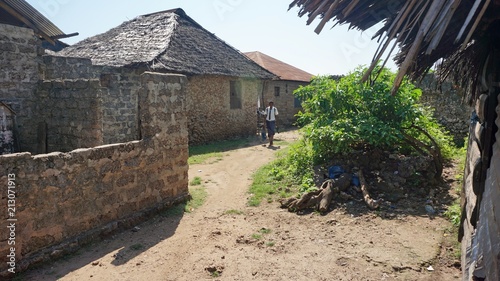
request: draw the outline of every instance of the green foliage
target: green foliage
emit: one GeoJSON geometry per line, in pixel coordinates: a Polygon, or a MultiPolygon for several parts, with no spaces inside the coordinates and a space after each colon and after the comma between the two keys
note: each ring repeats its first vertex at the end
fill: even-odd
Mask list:
{"type": "Polygon", "coordinates": [[[455,202],[453,205],[449,206],[447,210],[445,211],[444,215],[451,221],[454,226],[454,227],[458,227],[460,224],[461,214],[461,210],[459,202],[455,202]]]}
{"type": "Polygon", "coordinates": [[[206,200],[207,196],[208,198],[208,193],[204,187],[200,187],[196,188],[193,188],[189,190],[191,197],[191,198],[187,203],[185,207],[185,212],[191,212],[196,209],[202,206],[206,200]]]}
{"type": "Polygon", "coordinates": [[[421,91],[407,81],[403,81],[396,95],[391,95],[392,86],[395,75],[388,70],[377,68],[374,73],[380,70],[380,74],[376,80],[369,83],[360,82],[365,70],[360,68],[339,80],[335,80],[324,76],[315,77],[309,85],[298,89],[293,93],[302,101],[303,111],[298,114],[298,125],[302,126],[307,145],[314,163],[323,163],[337,153],[345,153],[363,146],[377,147],[383,149],[391,150],[395,149],[412,153],[415,149],[404,141],[404,133],[428,145],[432,145],[427,137],[414,126],[422,128],[432,136],[440,146],[444,156],[449,156],[451,140],[433,118],[430,110],[417,103],[421,95],[421,91]]]}
{"type": "Polygon", "coordinates": [[[267,228],[262,228],[258,231],[263,234],[267,234],[271,233],[272,230],[267,228]]]}
{"type": "Polygon", "coordinates": [[[248,200],[248,206],[259,206],[262,199],[266,197],[269,194],[273,194],[276,190],[275,186],[272,183],[274,182],[270,176],[269,171],[273,169],[273,163],[271,163],[262,167],[254,173],[253,178],[253,182],[249,190],[249,192],[251,195],[248,200]]]}
{"type": "Polygon", "coordinates": [[[268,241],[267,243],[266,241],[266,246],[269,247],[273,247],[275,245],[275,241],[268,241]]]}
{"type": "Polygon", "coordinates": [[[202,180],[201,177],[197,177],[199,176],[195,177],[191,180],[189,184],[192,186],[196,186],[201,185],[202,180]]]}
{"type": "Polygon", "coordinates": [[[185,213],[190,213],[196,209],[202,206],[208,197],[208,193],[204,187],[193,188],[189,189],[190,194],[192,198],[185,203],[179,204],[168,209],[162,212],[160,216],[167,217],[172,217],[181,216],[185,213]]]}
{"type": "Polygon", "coordinates": [[[256,240],[258,240],[262,239],[262,235],[258,234],[252,234],[252,236],[251,237],[256,240]]]}
{"type": "Polygon", "coordinates": [[[301,184],[303,176],[309,176],[312,180],[312,161],[307,160],[309,153],[298,153],[301,148],[300,143],[294,143],[277,154],[277,159],[271,163],[262,167],[253,174],[253,182],[249,190],[250,195],[248,202],[248,206],[259,206],[263,198],[267,198],[267,202],[272,202],[274,197],[278,196],[282,198],[291,196],[294,192],[297,186],[301,184]]]}

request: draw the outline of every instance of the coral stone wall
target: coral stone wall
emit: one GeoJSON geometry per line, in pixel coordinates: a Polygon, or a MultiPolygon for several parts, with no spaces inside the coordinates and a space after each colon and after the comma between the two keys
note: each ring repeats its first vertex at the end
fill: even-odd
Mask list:
{"type": "Polygon", "coordinates": [[[429,74],[416,86],[423,90],[422,91],[421,103],[429,106],[434,109],[434,115],[438,122],[446,128],[454,138],[455,142],[460,145],[463,144],[464,140],[468,135],[471,113],[473,109],[465,104],[463,101],[463,96],[458,89],[454,88],[452,83],[446,82],[441,85],[437,85],[437,80],[433,74],[429,74]]]}
{"type": "Polygon", "coordinates": [[[188,88],[188,116],[190,144],[198,144],[227,139],[252,135],[256,133],[257,115],[256,111],[257,107],[257,98],[262,90],[262,82],[258,79],[249,79],[233,78],[225,76],[217,76],[205,75],[203,76],[195,76],[189,77],[188,88]],[[239,81],[241,84],[241,108],[235,109],[230,109],[230,81],[239,81]]]}
{"type": "Polygon", "coordinates": [[[106,89],[101,88],[99,80],[93,79],[67,79],[65,80],[45,80],[41,82],[36,92],[37,102],[35,109],[35,118],[29,123],[37,125],[37,153],[44,153],[57,151],[66,152],[78,148],[85,148],[102,145],[103,134],[102,125],[103,121],[102,114],[102,99],[103,93],[107,93],[106,89]]]}
{"type": "Polygon", "coordinates": [[[0,270],[4,276],[9,276],[9,255],[14,253],[15,269],[19,271],[34,263],[72,251],[97,234],[105,234],[117,228],[116,222],[133,218],[140,214],[160,210],[188,197],[188,141],[185,88],[186,76],[149,73],[144,73],[141,77],[142,86],[139,91],[140,112],[142,140],[75,150],[65,153],[58,152],[33,156],[29,153],[20,153],[0,156],[0,179],[2,194],[0,202],[0,211],[3,215],[2,230],[13,223],[16,228],[12,231],[2,231],[0,235],[0,270]],[[9,243],[14,236],[14,244],[9,243]]]}
{"type": "Polygon", "coordinates": [[[34,35],[32,29],[23,28],[4,24],[0,24],[0,100],[10,106],[16,113],[16,122],[18,126],[19,138],[21,151],[36,151],[36,139],[37,125],[32,123],[36,102],[35,91],[37,87],[39,79],[39,67],[41,50],[41,42],[34,35]]]}
{"type": "Polygon", "coordinates": [[[139,68],[138,69],[106,67],[92,65],[91,61],[87,59],[66,57],[49,56],[47,55],[43,57],[44,63],[42,73],[43,78],[47,80],[96,79],[100,81],[100,86],[105,93],[100,96],[102,124],[102,135],[101,144],[107,144],[125,142],[139,139],[138,98],[138,91],[140,87],[140,75],[145,72],[145,69],[139,68]]]}
{"type": "Polygon", "coordinates": [[[303,108],[295,106],[295,97],[292,93],[301,86],[305,86],[309,83],[304,82],[290,81],[269,81],[265,82],[264,91],[264,101],[262,107],[267,107],[270,100],[274,101],[274,106],[278,107],[279,115],[277,118],[277,127],[288,127],[294,124],[296,120],[295,115],[303,108]],[[279,94],[276,94],[275,87],[279,87],[279,94]]]}

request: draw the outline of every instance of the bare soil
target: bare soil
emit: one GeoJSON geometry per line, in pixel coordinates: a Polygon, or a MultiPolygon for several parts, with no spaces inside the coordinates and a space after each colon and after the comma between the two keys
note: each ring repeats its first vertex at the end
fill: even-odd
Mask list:
{"type": "MultiPolygon", "coordinates": [[[[454,237],[448,232],[451,227],[450,223],[438,213],[435,217],[427,215],[420,200],[405,199],[395,205],[370,212],[363,202],[353,201],[337,204],[333,210],[324,215],[314,212],[292,213],[280,208],[277,202],[264,202],[258,207],[247,207],[248,189],[251,183],[251,175],[261,166],[275,159],[275,152],[285,147],[268,148],[262,145],[257,136],[252,145],[227,152],[220,160],[191,166],[189,172],[190,178],[201,177],[209,195],[204,205],[190,213],[170,216],[159,216],[134,228],[87,247],[72,255],[28,272],[18,279],[27,280],[192,280],[427,280],[460,280],[459,264],[452,254],[454,237]]],[[[452,167],[446,167],[444,193],[448,192],[454,181],[454,172],[452,167]]],[[[290,141],[299,137],[295,130],[278,134],[277,139],[290,141]]]]}

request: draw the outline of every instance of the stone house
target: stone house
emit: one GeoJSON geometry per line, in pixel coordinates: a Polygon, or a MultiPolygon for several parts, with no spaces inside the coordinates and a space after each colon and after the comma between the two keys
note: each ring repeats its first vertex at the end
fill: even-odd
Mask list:
{"type": "Polygon", "coordinates": [[[60,57],[47,55],[44,46],[61,47],[57,39],[68,36],[23,0],[0,0],[0,105],[2,141],[0,148],[11,150],[10,141],[12,120],[16,120],[17,134],[21,153],[0,154],[0,182],[4,183],[3,194],[0,198],[0,212],[8,216],[3,220],[0,238],[0,280],[9,280],[15,277],[13,272],[22,271],[34,264],[72,253],[82,246],[102,237],[130,227],[167,208],[188,198],[188,123],[186,93],[187,78],[183,75],[158,73],[92,65],[89,59],[60,57]],[[121,93],[130,93],[124,99],[121,93]]]}
{"type": "Polygon", "coordinates": [[[301,109],[301,101],[292,94],[300,86],[308,85],[313,76],[313,75],[309,73],[258,51],[254,52],[246,52],[245,55],[270,72],[278,77],[278,79],[265,81],[264,87],[262,93],[262,100],[264,101],[264,105],[267,106],[269,100],[273,100],[275,105],[279,110],[279,118],[277,121],[279,126],[289,126],[293,124],[295,120],[295,116],[301,109]]]}
{"type": "Polygon", "coordinates": [[[0,101],[7,105],[16,112],[16,138],[19,145],[18,150],[36,152],[36,134],[37,130],[36,113],[38,104],[36,90],[41,78],[39,68],[42,62],[42,56],[44,52],[42,45],[54,47],[61,44],[58,39],[72,36],[77,34],[66,34],[23,0],[1,0],[0,5],[0,49],[2,53],[0,57],[0,101]]]}
{"type": "MultiPolygon", "coordinates": [[[[259,94],[263,91],[264,81],[275,78],[275,75],[266,70],[198,24],[181,9],[176,9],[140,16],[104,33],[86,39],[57,53],[60,57],[74,57],[90,59],[94,67],[103,68],[100,78],[112,87],[116,83],[121,83],[120,89],[111,93],[112,99],[105,102],[104,121],[110,127],[103,130],[105,143],[125,141],[137,137],[136,132],[135,113],[137,109],[135,83],[140,74],[146,71],[185,74],[188,78],[187,94],[188,98],[188,123],[190,144],[197,144],[224,139],[255,134],[255,102],[259,94]],[[121,116],[113,116],[113,108],[120,108],[124,104],[130,105],[121,116]],[[120,71],[120,77],[113,78],[112,72],[120,71]]],[[[48,72],[59,71],[51,68],[48,72]]]]}

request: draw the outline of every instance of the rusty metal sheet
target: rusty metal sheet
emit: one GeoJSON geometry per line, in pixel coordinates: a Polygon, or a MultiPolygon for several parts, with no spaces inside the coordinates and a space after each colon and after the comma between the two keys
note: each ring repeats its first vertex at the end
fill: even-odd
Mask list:
{"type": "MultiPolygon", "coordinates": [[[[500,280],[500,192],[500,141],[497,141],[493,146],[493,155],[487,175],[483,197],[480,208],[480,215],[476,235],[477,252],[476,261],[479,266],[479,270],[473,273],[479,277],[484,277],[488,280],[500,280]]],[[[500,140],[500,130],[496,135],[496,139],[500,140]]],[[[500,124],[500,116],[497,116],[496,123],[500,124]]],[[[495,110],[500,111],[500,104],[495,110]]]]}

